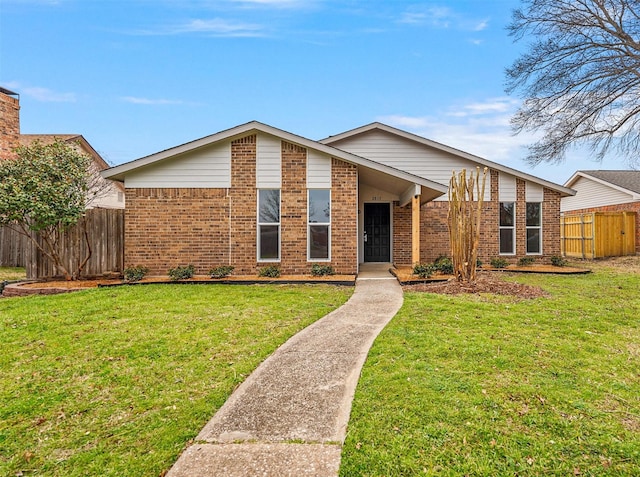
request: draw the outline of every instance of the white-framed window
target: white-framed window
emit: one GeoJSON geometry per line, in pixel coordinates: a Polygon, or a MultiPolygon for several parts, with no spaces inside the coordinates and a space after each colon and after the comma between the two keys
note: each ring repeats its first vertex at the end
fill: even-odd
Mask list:
{"type": "Polygon", "coordinates": [[[331,194],[330,189],[308,189],[308,196],[308,261],[330,261],[331,239],[331,194]]]}
{"type": "Polygon", "coordinates": [[[515,202],[500,202],[499,243],[499,253],[505,255],[515,255],[515,202]]]}
{"type": "Polygon", "coordinates": [[[542,208],[542,204],[539,202],[526,202],[526,253],[529,254],[538,255],[542,254],[542,208]]]}
{"type": "Polygon", "coordinates": [[[280,189],[258,189],[258,224],[257,239],[258,261],[280,261],[280,208],[281,204],[280,193],[280,189]]]}

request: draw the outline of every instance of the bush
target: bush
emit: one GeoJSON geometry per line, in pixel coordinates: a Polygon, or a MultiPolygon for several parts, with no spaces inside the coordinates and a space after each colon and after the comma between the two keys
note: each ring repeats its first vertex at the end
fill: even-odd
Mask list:
{"type": "Polygon", "coordinates": [[[149,270],[147,267],[139,266],[135,266],[133,267],[129,267],[124,270],[123,274],[125,282],[136,282],[141,280],[147,274],[149,270]]]}
{"type": "Polygon", "coordinates": [[[478,268],[482,267],[483,263],[479,258],[476,261],[476,267],[478,268]]]}
{"type": "Polygon", "coordinates": [[[413,269],[413,273],[421,278],[429,278],[434,273],[435,269],[433,264],[416,264],[413,269]]]}
{"type": "Polygon", "coordinates": [[[500,269],[505,268],[508,266],[508,261],[505,259],[501,257],[496,257],[498,258],[492,258],[490,262],[490,263],[492,267],[500,269]]]}
{"type": "Polygon", "coordinates": [[[195,273],[195,266],[191,264],[187,266],[179,266],[175,268],[169,270],[168,274],[172,281],[176,281],[181,280],[188,279],[193,277],[195,273]]]}
{"type": "Polygon", "coordinates": [[[555,255],[550,257],[550,261],[553,266],[562,267],[566,266],[568,262],[567,261],[567,260],[560,256],[555,255]]]}
{"type": "Polygon", "coordinates": [[[314,276],[323,276],[334,275],[335,271],[332,266],[328,265],[313,264],[311,270],[311,274],[314,276]]]}
{"type": "Polygon", "coordinates": [[[434,262],[433,266],[435,270],[440,272],[446,275],[452,275],[454,270],[453,269],[453,264],[451,259],[445,256],[439,256],[434,262]]]}
{"type": "Polygon", "coordinates": [[[211,278],[224,278],[230,275],[234,269],[234,267],[232,266],[219,266],[211,269],[209,272],[211,278]]]}
{"type": "Polygon", "coordinates": [[[535,258],[533,257],[528,256],[526,257],[521,257],[518,262],[518,265],[521,266],[528,266],[532,265],[535,261],[535,258]]]}
{"type": "Polygon", "coordinates": [[[277,278],[281,276],[281,271],[279,267],[274,265],[270,265],[272,266],[267,266],[259,269],[257,274],[261,277],[277,278]]]}

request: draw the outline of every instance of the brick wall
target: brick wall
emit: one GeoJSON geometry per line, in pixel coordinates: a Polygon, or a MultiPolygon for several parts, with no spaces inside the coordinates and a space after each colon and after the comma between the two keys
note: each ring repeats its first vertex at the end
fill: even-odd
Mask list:
{"type": "Polygon", "coordinates": [[[20,145],[20,129],[19,112],[20,108],[18,98],[12,97],[0,92],[0,160],[7,158],[15,157],[14,149],[20,145]]]}
{"type": "Polygon", "coordinates": [[[166,275],[170,268],[194,264],[198,274],[206,274],[211,267],[228,263],[228,229],[229,202],[224,189],[182,189],[160,188],[141,189],[127,188],[126,193],[127,206],[125,210],[125,267],[140,265],[148,267],[151,275],[166,275]]]}
{"type": "Polygon", "coordinates": [[[635,213],[636,231],[635,230],[636,237],[635,241],[636,245],[636,253],[640,255],[640,201],[628,203],[620,204],[574,210],[565,212],[565,215],[571,215],[584,213],[601,212],[630,212],[635,213]]]}
{"type": "Polygon", "coordinates": [[[235,268],[234,273],[252,275],[256,274],[257,266],[257,200],[256,177],[256,135],[251,135],[231,142],[231,188],[230,192],[232,213],[231,226],[231,235],[232,264],[235,268]]]}
{"type": "Polygon", "coordinates": [[[282,162],[281,216],[281,268],[283,274],[310,274],[310,266],[307,262],[307,200],[306,177],[306,162],[307,152],[305,148],[282,141],[282,162]]]}
{"type": "MultiPolygon", "coordinates": [[[[235,267],[234,274],[256,275],[258,269],[270,263],[257,261],[256,135],[250,135],[231,142],[231,189],[126,189],[127,205],[125,219],[125,267],[139,265],[149,267],[151,275],[167,275],[168,269],[180,265],[195,264],[197,274],[205,274],[214,266],[230,264],[235,267]]],[[[307,261],[307,225],[306,148],[282,141],[281,234],[281,261],[276,263],[284,274],[309,274],[313,263],[307,261]]],[[[357,269],[357,167],[332,158],[332,183],[331,264],[340,274],[355,274],[357,269]]]]}
{"type": "MultiPolygon", "coordinates": [[[[442,255],[451,257],[448,226],[448,201],[432,201],[421,206],[421,263],[431,262],[442,255]]],[[[491,183],[490,200],[483,202],[482,223],[478,256],[485,263],[489,263],[491,259],[499,256],[499,219],[498,172],[491,170],[491,183]]],[[[559,209],[560,193],[544,188],[543,217],[543,256],[535,256],[541,263],[553,255],[560,255],[560,228],[559,209]]],[[[411,265],[411,205],[401,208],[394,204],[394,262],[398,265],[411,265]]],[[[516,184],[517,190],[516,217],[516,256],[503,256],[512,263],[516,263],[519,258],[526,255],[526,220],[525,181],[518,179],[516,184]]]]}
{"type": "Polygon", "coordinates": [[[331,264],[338,274],[356,274],[358,265],[358,253],[357,248],[358,232],[357,228],[358,218],[357,214],[358,206],[358,180],[357,167],[334,158],[332,158],[332,184],[331,239],[331,264]]]}

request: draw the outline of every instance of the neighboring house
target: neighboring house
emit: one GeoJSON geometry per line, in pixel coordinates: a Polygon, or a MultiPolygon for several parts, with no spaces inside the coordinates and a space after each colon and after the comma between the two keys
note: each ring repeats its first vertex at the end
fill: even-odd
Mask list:
{"type": "Polygon", "coordinates": [[[124,188],[122,184],[104,179],[99,172],[110,167],[81,134],[20,134],[20,112],[19,95],[5,88],[0,87],[0,159],[15,157],[14,149],[21,145],[31,145],[35,140],[47,144],[53,143],[56,138],[72,144],[79,150],[93,158],[90,173],[92,188],[89,193],[87,208],[124,208],[124,188]]]}
{"type": "Polygon", "coordinates": [[[560,253],[559,217],[561,197],[572,195],[572,190],[377,122],[318,142],[254,121],[103,171],[103,177],[123,182],[126,190],[125,231],[125,266],[144,265],[153,273],[165,274],[171,266],[192,264],[203,274],[216,265],[231,264],[237,274],[255,274],[258,267],[277,264],[284,274],[308,274],[313,263],[331,264],[338,273],[355,274],[361,262],[392,262],[398,265],[410,265],[450,254],[447,221],[447,187],[453,170],[488,167],[480,255],[484,262],[501,255],[512,261],[529,254],[542,261],[560,253]]]}
{"type": "Polygon", "coordinates": [[[87,209],[98,208],[124,208],[124,188],[122,184],[117,182],[106,180],[100,174],[100,172],[110,167],[104,160],[86,140],[82,135],[72,134],[20,134],[20,145],[28,146],[37,141],[44,144],[51,144],[57,139],[72,145],[82,153],[92,158],[90,174],[91,178],[90,183],[91,188],[88,195],[87,204],[87,209]]]}
{"type": "Polygon", "coordinates": [[[564,197],[561,202],[561,211],[564,215],[595,212],[631,212],[635,214],[636,229],[635,234],[636,253],[640,253],[640,171],[634,170],[585,170],[574,173],[570,179],[565,183],[565,187],[570,187],[576,191],[575,196],[564,197]]]}

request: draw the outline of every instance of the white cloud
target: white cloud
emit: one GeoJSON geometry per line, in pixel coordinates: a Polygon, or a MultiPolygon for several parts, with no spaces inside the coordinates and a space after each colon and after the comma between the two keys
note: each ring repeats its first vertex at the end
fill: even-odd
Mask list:
{"type": "Polygon", "coordinates": [[[510,130],[510,118],[517,108],[518,102],[508,98],[490,98],[483,102],[479,101],[449,107],[437,116],[413,116],[395,115],[380,117],[381,121],[397,127],[408,129],[415,133],[441,143],[487,159],[505,164],[516,159],[523,157],[522,147],[534,141],[533,135],[521,134],[515,137],[510,130]]]}
{"type": "Polygon", "coordinates": [[[24,86],[17,82],[6,83],[6,87],[21,95],[29,97],[37,101],[44,102],[76,102],[77,98],[77,94],[68,92],[65,93],[53,91],[45,87],[33,86],[24,86]]]}
{"type": "Polygon", "coordinates": [[[258,24],[237,22],[220,18],[215,18],[211,19],[194,19],[181,24],[154,29],[136,30],[128,33],[138,35],[169,35],[192,34],[202,34],[219,37],[257,37],[266,36],[264,26],[258,24]]]}
{"type": "Polygon", "coordinates": [[[177,100],[161,99],[153,99],[138,97],[126,96],[121,98],[123,101],[134,104],[145,105],[171,105],[186,104],[182,101],[177,100]]]}
{"type": "Polygon", "coordinates": [[[446,7],[431,6],[427,7],[413,7],[402,13],[398,23],[417,25],[426,24],[441,28],[447,28],[450,26],[453,15],[452,11],[446,7]]]}

